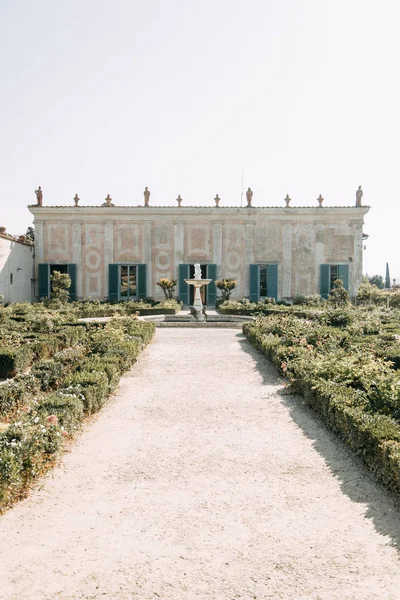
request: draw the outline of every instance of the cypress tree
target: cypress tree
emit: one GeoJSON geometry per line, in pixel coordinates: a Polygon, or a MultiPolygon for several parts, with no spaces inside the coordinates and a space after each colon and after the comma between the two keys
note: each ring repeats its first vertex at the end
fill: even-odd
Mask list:
{"type": "Polygon", "coordinates": [[[385,283],[385,287],[386,289],[390,289],[391,285],[390,280],[389,266],[387,262],[386,264],[386,272],[385,283]]]}

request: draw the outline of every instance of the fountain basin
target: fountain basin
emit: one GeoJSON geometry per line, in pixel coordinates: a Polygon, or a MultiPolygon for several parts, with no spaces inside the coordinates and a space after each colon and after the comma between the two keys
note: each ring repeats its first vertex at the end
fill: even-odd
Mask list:
{"type": "Polygon", "coordinates": [[[187,283],[192,285],[198,288],[202,287],[203,285],[207,285],[213,280],[211,279],[185,279],[184,281],[187,283]]]}

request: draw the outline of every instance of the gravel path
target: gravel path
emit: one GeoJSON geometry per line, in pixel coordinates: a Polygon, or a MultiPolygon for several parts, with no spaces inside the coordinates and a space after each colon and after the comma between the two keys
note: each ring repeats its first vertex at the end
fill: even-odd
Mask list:
{"type": "Polygon", "coordinates": [[[0,598],[6,600],[106,599],[115,600],[237,600],[263,599],[286,600],[400,600],[400,562],[396,543],[400,544],[400,516],[390,496],[377,486],[359,463],[295,397],[280,394],[282,387],[272,367],[250,347],[237,330],[162,329],[131,372],[123,379],[116,398],[88,425],[60,466],[47,475],[29,497],[0,518],[0,598]]]}

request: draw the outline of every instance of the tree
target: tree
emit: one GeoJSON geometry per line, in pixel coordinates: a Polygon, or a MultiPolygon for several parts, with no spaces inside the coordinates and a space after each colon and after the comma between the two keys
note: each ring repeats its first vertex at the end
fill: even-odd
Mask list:
{"type": "Polygon", "coordinates": [[[387,262],[386,264],[386,272],[385,283],[385,287],[386,289],[390,289],[391,285],[389,269],[389,266],[387,262]]]}
{"type": "Polygon", "coordinates": [[[347,306],[349,303],[349,298],[347,290],[343,287],[343,282],[341,279],[337,279],[333,282],[334,286],[331,292],[328,301],[334,308],[337,308],[347,306]]]}
{"type": "Polygon", "coordinates": [[[164,292],[165,298],[168,299],[173,299],[173,293],[175,288],[177,284],[177,281],[172,278],[160,278],[160,279],[157,283],[157,284],[164,292]]]}
{"type": "Polygon", "coordinates": [[[230,295],[233,290],[237,285],[237,280],[227,278],[229,279],[224,279],[216,280],[215,283],[216,287],[222,292],[222,302],[229,300],[230,296],[230,295]]]}
{"type": "Polygon", "coordinates": [[[383,289],[385,285],[383,277],[380,275],[373,275],[373,276],[368,278],[370,284],[375,285],[380,289],[383,289]]]}
{"type": "Polygon", "coordinates": [[[25,235],[26,239],[33,241],[34,241],[35,237],[35,232],[33,227],[31,226],[29,227],[28,227],[25,235]]]}
{"type": "Polygon", "coordinates": [[[53,271],[53,272],[50,278],[51,286],[51,291],[50,295],[51,299],[58,299],[62,302],[67,302],[69,298],[69,289],[71,286],[71,278],[68,274],[57,271],[53,271]]]}

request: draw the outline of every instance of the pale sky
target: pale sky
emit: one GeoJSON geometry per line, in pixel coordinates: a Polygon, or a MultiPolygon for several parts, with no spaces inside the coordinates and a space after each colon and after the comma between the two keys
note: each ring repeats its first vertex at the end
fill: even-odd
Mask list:
{"type": "Polygon", "coordinates": [[[289,192],[293,206],[317,206],[316,199],[321,192],[327,206],[354,205],[357,186],[363,185],[363,202],[371,207],[363,229],[370,235],[364,255],[364,273],[385,275],[385,265],[388,260],[392,277],[400,278],[398,243],[400,205],[397,176],[400,160],[400,97],[399,74],[400,42],[400,2],[394,0],[97,0],[0,0],[0,72],[2,81],[0,99],[0,176],[2,208],[0,222],[11,233],[24,233],[32,221],[26,205],[36,203],[35,189],[41,184],[44,205],[71,205],[76,192],[84,205],[101,204],[109,192],[116,205],[142,205],[144,186],[150,187],[152,205],[175,205],[179,193],[185,205],[212,205],[216,192],[221,198],[221,206],[240,206],[242,167],[245,188],[252,187],[254,206],[284,206],[284,197],[289,192]]]}

